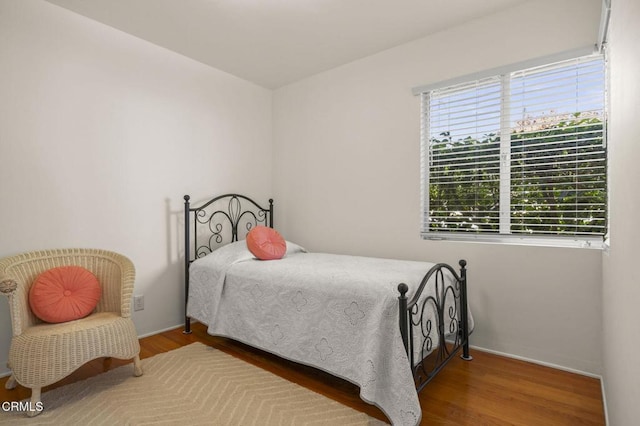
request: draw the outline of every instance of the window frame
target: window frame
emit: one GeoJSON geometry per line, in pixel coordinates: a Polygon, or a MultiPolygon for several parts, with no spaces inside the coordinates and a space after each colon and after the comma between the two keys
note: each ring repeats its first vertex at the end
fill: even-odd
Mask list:
{"type": "MultiPolygon", "coordinates": [[[[519,71],[599,53],[591,46],[587,48],[579,49],[489,70],[431,85],[414,88],[413,93],[420,96],[420,112],[421,116],[420,141],[421,210],[420,215],[421,237],[427,240],[441,240],[538,246],[590,248],[591,249],[606,249],[608,244],[608,235],[609,219],[608,204],[609,194],[608,167],[605,166],[606,191],[605,210],[606,231],[604,235],[534,235],[503,233],[509,227],[511,215],[509,204],[503,202],[505,197],[511,198],[511,190],[510,175],[505,179],[504,171],[510,168],[501,167],[500,188],[500,212],[499,231],[495,233],[482,233],[429,230],[428,222],[425,218],[429,211],[429,177],[430,139],[426,127],[429,122],[429,93],[434,90],[492,77],[499,77],[504,85],[504,76],[519,71]]],[[[607,146],[608,96],[608,62],[604,52],[599,52],[604,62],[604,109],[602,137],[604,145],[607,146]]],[[[503,155],[506,144],[510,144],[510,135],[501,134],[501,162],[510,164],[511,158],[504,159],[503,155]]],[[[509,100],[503,97],[502,102],[502,109],[509,100]]],[[[501,130],[504,134],[508,126],[501,125],[501,130]]],[[[605,163],[609,153],[605,152],[605,163]]],[[[505,119],[501,114],[501,122],[505,119]]]]}

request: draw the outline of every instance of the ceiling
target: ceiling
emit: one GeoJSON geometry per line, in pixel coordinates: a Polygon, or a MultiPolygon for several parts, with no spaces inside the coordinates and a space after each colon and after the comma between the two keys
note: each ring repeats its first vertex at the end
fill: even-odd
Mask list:
{"type": "Polygon", "coordinates": [[[105,24],[267,88],[274,89],[315,74],[457,25],[513,6],[528,0],[46,0],[105,24]]]}

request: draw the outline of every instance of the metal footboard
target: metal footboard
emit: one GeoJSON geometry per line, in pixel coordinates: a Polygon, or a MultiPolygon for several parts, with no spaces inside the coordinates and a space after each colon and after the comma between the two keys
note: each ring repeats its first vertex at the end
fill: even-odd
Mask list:
{"type": "Polygon", "coordinates": [[[442,263],[434,265],[425,275],[411,300],[407,299],[408,286],[404,283],[398,284],[399,298],[399,324],[403,341],[412,370],[417,390],[421,391],[450,360],[462,348],[462,358],[466,360],[472,359],[469,353],[469,324],[467,294],[467,272],[465,260],[459,260],[460,270],[459,274],[449,265],[442,263]]]}

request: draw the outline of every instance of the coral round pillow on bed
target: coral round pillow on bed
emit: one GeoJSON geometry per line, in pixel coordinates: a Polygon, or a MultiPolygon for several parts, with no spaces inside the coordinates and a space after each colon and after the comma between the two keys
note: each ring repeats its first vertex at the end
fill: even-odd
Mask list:
{"type": "Polygon", "coordinates": [[[101,296],[101,286],[95,275],[86,269],[78,266],[64,266],[47,270],[39,275],[32,284],[29,293],[29,302],[32,312],[41,320],[50,323],[59,323],[79,319],[88,315],[94,310],[101,296]]]}
{"type": "Polygon", "coordinates": [[[250,252],[260,260],[270,260],[281,259],[286,252],[286,243],[283,237],[276,231],[270,227],[260,226],[256,226],[247,234],[246,239],[247,246],[250,252]]]}

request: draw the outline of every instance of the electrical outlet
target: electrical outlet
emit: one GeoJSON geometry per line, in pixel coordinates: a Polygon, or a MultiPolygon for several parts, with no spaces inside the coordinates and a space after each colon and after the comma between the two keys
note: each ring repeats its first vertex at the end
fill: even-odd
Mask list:
{"type": "Polygon", "coordinates": [[[142,295],[136,295],[138,296],[134,296],[134,311],[139,311],[144,309],[144,296],[142,295]]]}

